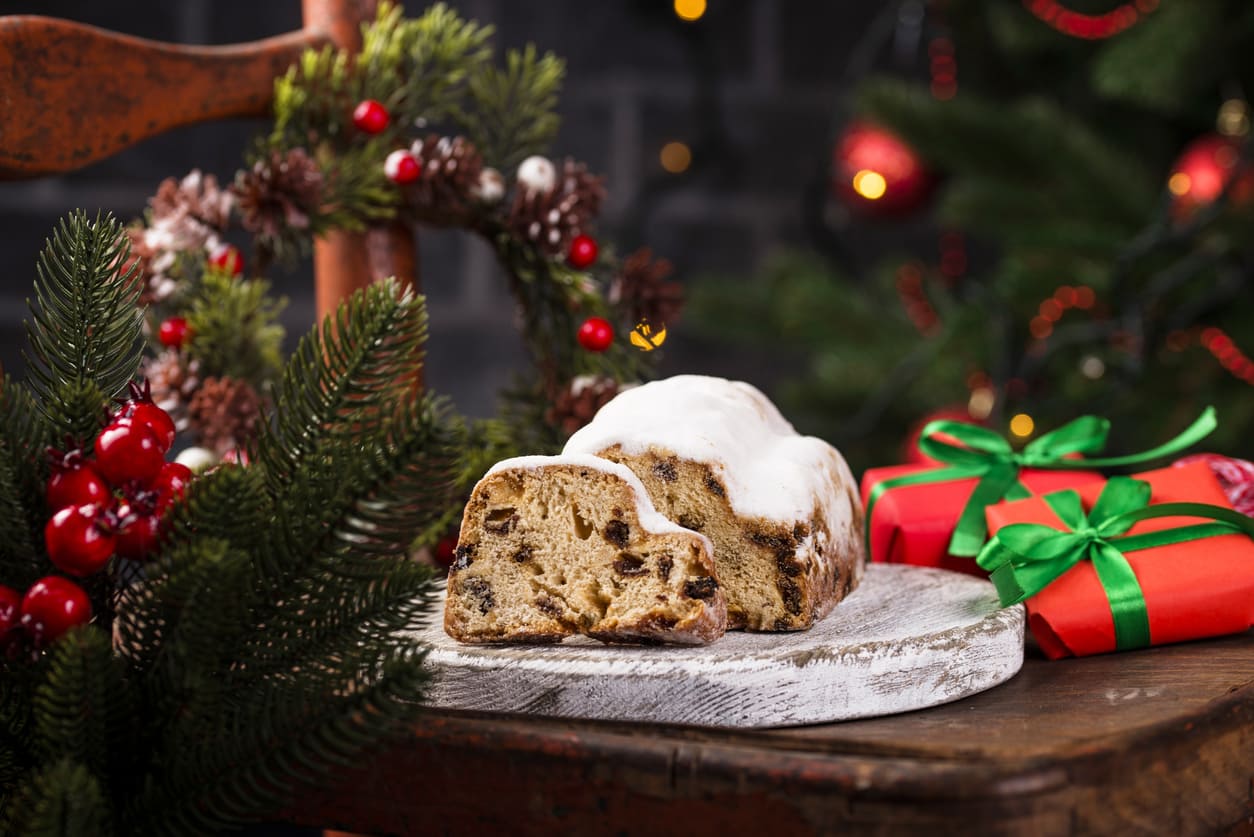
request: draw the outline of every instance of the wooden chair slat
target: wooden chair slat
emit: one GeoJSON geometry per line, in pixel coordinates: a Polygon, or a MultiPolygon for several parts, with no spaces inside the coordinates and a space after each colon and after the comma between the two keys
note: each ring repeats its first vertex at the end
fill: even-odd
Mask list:
{"type": "Polygon", "coordinates": [[[171,128],[215,119],[267,115],[272,100],[274,80],[292,64],[306,47],[330,43],[330,38],[320,30],[308,29],[254,42],[225,46],[182,46],[141,39],[69,21],[36,16],[0,17],[0,75],[5,117],[0,123],[0,179],[19,179],[75,170],[171,128]]]}

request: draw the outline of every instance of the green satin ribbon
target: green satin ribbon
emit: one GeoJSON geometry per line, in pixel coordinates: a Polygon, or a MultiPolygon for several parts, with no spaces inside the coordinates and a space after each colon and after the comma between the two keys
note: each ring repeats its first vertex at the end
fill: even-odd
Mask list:
{"type": "Polygon", "coordinates": [[[1226,507],[1184,502],[1148,505],[1152,489],[1148,483],[1127,477],[1111,477],[1091,511],[1086,515],[1074,489],[1051,493],[1044,498],[1069,531],[1034,523],[1011,524],[1000,528],[975,560],[989,572],[1003,606],[1019,603],[1037,594],[1080,561],[1090,560],[1107,595],[1114,622],[1117,649],[1122,650],[1150,645],[1149,621],[1143,591],[1124,553],[1221,535],[1242,533],[1254,538],[1254,519],[1226,507]],[[1214,521],[1128,536],[1124,534],[1137,522],[1153,518],[1176,516],[1202,518],[1214,521]]]}
{"type": "Polygon", "coordinates": [[[1104,449],[1109,429],[1109,420],[1094,416],[1083,416],[1035,439],[1017,453],[1000,434],[986,428],[949,420],[932,421],[923,427],[917,447],[925,454],[945,465],[941,468],[909,474],[882,481],[872,488],[867,500],[865,537],[869,555],[871,525],[875,504],[884,493],[894,488],[971,478],[979,480],[960,516],[949,545],[949,551],[952,555],[974,557],[988,539],[984,508],[1003,499],[1022,499],[1032,493],[1019,481],[1020,469],[1082,470],[1140,464],[1179,452],[1207,436],[1218,425],[1213,407],[1207,407],[1193,423],[1175,438],[1148,451],[1119,457],[1075,459],[1065,458],[1073,454],[1090,454],[1104,449]],[[940,436],[948,436],[960,444],[944,440],[940,436]]]}

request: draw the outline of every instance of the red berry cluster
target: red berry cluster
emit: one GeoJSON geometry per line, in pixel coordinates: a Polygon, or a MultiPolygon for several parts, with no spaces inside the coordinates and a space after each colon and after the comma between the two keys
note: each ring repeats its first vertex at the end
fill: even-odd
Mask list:
{"type": "Polygon", "coordinates": [[[12,588],[0,584],[0,650],[10,659],[14,659],[28,647],[36,652],[74,627],[90,620],[92,612],[87,594],[74,582],[58,576],[49,576],[36,581],[23,596],[12,588]]]}
{"type": "Polygon", "coordinates": [[[75,576],[88,576],[102,569],[112,555],[134,560],[148,559],[155,551],[161,536],[160,523],[165,510],[182,494],[192,475],[186,466],[164,460],[175,437],[175,425],[167,413],[152,402],[149,388],[131,384],[131,395],[94,439],[90,458],[84,450],[54,451],[52,474],[47,486],[47,507],[54,512],[44,529],[48,557],[58,569],[75,576]]]}

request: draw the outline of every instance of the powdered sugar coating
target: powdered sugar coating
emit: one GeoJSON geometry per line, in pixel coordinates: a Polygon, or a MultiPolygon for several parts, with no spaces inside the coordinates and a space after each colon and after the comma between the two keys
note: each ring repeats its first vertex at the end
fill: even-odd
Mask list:
{"type": "Polygon", "coordinates": [[[748,383],[700,375],[679,375],[624,391],[600,409],[593,421],[570,437],[562,456],[594,454],[617,445],[628,455],[644,455],[650,448],[668,450],[682,458],[708,464],[726,487],[728,500],[735,514],[783,522],[808,519],[815,507],[816,497],[828,512],[834,531],[855,516],[847,493],[855,481],[841,454],[819,438],[800,435],[765,395],[748,383]]]}
{"type": "MultiPolygon", "coordinates": [[[[653,534],[680,533],[692,534],[688,530],[669,520],[657,511],[640,479],[625,466],[588,454],[564,454],[556,456],[531,455],[502,460],[491,467],[480,482],[501,471],[514,470],[538,470],[547,467],[564,465],[591,469],[610,474],[622,480],[630,486],[636,499],[636,514],[642,529],[653,534]]],[[[711,553],[712,547],[705,535],[701,536],[711,553]]]]}

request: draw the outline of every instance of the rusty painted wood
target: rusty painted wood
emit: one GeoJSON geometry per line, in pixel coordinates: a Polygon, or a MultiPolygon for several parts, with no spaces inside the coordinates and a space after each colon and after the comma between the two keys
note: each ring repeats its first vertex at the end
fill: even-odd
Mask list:
{"type": "Polygon", "coordinates": [[[948,705],[898,716],[787,730],[738,731],[617,722],[595,722],[435,710],[398,745],[341,776],[322,792],[303,794],[296,821],[374,834],[682,834],[686,836],[737,834],[1110,834],[1249,835],[1254,827],[1254,632],[1216,640],[1051,663],[1036,655],[1027,660],[1022,673],[1002,686],[948,705]]]}
{"type": "Polygon", "coordinates": [[[326,36],[311,29],[247,44],[224,46],[182,46],[145,40],[62,20],[33,16],[0,17],[0,93],[6,114],[0,122],[0,179],[13,179],[72,171],[174,127],[221,118],[266,115],[272,99],[274,79],[292,64],[304,48],[327,42],[326,36]]]}

